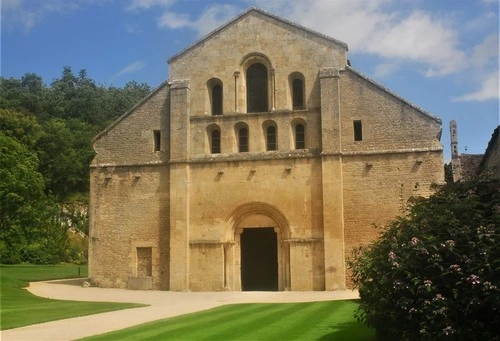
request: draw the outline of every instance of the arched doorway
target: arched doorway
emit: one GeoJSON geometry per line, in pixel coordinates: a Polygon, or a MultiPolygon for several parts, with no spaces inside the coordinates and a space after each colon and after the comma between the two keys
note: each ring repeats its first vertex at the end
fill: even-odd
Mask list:
{"type": "Polygon", "coordinates": [[[241,250],[241,282],[243,291],[278,291],[278,250],[277,235],[273,228],[244,228],[243,232],[240,236],[241,250]]]}
{"type": "Polygon", "coordinates": [[[224,285],[226,290],[265,291],[287,290],[290,288],[289,225],[283,214],[271,205],[259,202],[252,202],[236,208],[226,219],[228,224],[225,247],[225,264],[224,285]]]}

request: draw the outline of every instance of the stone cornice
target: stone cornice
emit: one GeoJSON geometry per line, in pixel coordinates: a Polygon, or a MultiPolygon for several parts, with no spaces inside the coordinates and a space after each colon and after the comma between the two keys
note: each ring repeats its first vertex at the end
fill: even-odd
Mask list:
{"type": "Polygon", "coordinates": [[[327,156],[362,156],[377,155],[398,154],[417,153],[442,152],[443,147],[434,147],[432,148],[417,148],[393,150],[374,150],[360,151],[324,152],[320,152],[316,149],[295,150],[283,151],[257,152],[222,154],[217,154],[194,156],[188,159],[173,159],[167,160],[137,163],[110,163],[92,164],[90,168],[128,167],[152,167],[173,164],[179,164],[183,163],[188,164],[214,163],[225,162],[259,161],[303,159],[317,158],[327,156]]]}
{"type": "Polygon", "coordinates": [[[208,115],[190,116],[190,122],[202,122],[233,121],[241,119],[256,118],[267,118],[272,119],[278,117],[296,117],[301,116],[307,114],[320,114],[320,108],[315,109],[293,110],[276,110],[268,112],[246,113],[242,113],[234,112],[228,113],[221,115],[208,115]]]}

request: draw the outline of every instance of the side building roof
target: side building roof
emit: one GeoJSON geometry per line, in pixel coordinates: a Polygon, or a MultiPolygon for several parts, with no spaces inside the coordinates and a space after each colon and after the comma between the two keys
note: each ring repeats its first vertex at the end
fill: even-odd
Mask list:
{"type": "Polygon", "coordinates": [[[421,108],[416,105],[408,100],[404,98],[372,79],[353,68],[347,65],[345,68],[358,76],[363,79],[387,93],[391,95],[400,100],[409,106],[426,116],[434,120],[440,124],[442,124],[442,120],[436,116],[421,108]]]}
{"type": "Polygon", "coordinates": [[[123,114],[103,130],[95,136],[92,140],[92,145],[108,132],[114,128],[115,126],[132,113],[139,107],[149,100],[152,97],[165,87],[169,86],[169,83],[170,82],[166,81],[161,84],[148,95],[145,97],[130,109],[123,114]]]}

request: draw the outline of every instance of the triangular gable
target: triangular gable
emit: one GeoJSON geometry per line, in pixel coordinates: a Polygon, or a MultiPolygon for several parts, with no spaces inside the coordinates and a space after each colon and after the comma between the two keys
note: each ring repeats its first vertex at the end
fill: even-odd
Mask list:
{"type": "Polygon", "coordinates": [[[165,87],[168,86],[168,81],[166,81],[161,84],[148,95],[145,97],[130,109],[114,121],[107,127],[102,131],[95,136],[92,140],[92,145],[104,135],[114,128],[115,126],[132,113],[139,107],[149,100],[152,97],[165,87]]]}
{"type": "Polygon", "coordinates": [[[232,24],[253,12],[259,13],[266,16],[309,33],[333,43],[340,45],[348,51],[348,47],[346,43],[330,37],[318,32],[297,24],[255,7],[252,7],[213,31],[209,33],[183,50],[169,58],[166,62],[170,63],[190,50],[199,45],[232,24]]]}
{"type": "Polygon", "coordinates": [[[442,120],[439,118],[419,107],[406,99],[393,92],[379,83],[351,67],[346,65],[346,70],[350,71],[355,74],[359,77],[369,82],[383,91],[393,96],[406,104],[416,110],[420,113],[434,120],[440,124],[442,123],[442,120]]]}

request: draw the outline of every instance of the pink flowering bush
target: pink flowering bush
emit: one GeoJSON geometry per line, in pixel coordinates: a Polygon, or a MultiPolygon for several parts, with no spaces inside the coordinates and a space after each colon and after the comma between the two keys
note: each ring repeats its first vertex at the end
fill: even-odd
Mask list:
{"type": "Polygon", "coordinates": [[[379,340],[500,340],[500,181],[483,178],[447,185],[429,199],[419,198],[410,203],[408,214],[393,221],[381,232],[380,238],[369,245],[356,250],[350,264],[354,282],[359,288],[361,303],[357,313],[357,319],[376,329],[379,340]]]}

